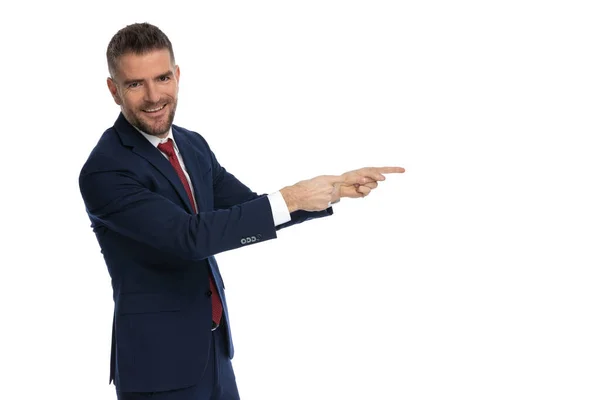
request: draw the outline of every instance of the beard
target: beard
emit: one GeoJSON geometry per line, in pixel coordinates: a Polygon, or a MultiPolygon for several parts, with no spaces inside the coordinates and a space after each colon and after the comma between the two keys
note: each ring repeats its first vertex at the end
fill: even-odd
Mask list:
{"type": "MultiPolygon", "coordinates": [[[[167,103],[165,107],[172,106],[169,112],[163,119],[157,120],[153,120],[150,118],[144,118],[144,111],[132,112],[127,113],[132,117],[127,118],[131,124],[144,133],[154,136],[160,136],[166,133],[170,129],[173,122],[177,105],[177,100],[167,103]]],[[[152,108],[151,106],[146,108],[152,108]]]]}

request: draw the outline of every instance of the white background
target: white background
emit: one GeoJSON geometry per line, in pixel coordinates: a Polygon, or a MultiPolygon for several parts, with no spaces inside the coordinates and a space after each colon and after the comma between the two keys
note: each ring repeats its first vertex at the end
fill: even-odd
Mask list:
{"type": "Polygon", "coordinates": [[[599,147],[600,41],[599,14],[593,1],[255,1],[178,1],[14,2],[2,6],[2,155],[1,282],[0,399],[115,399],[114,386],[108,386],[112,300],[110,280],[82,203],[77,182],[80,168],[103,131],[114,123],[119,111],[106,88],[105,48],[114,33],[131,22],[155,23],[171,38],[181,73],[179,105],[175,123],[203,134],[226,168],[257,192],[267,193],[303,179],[368,166],[400,165],[407,173],[391,177],[366,199],[341,201],[333,216],[280,231],[278,239],[217,255],[226,283],[236,349],[234,364],[242,400],[290,399],[600,399],[599,147]]]}

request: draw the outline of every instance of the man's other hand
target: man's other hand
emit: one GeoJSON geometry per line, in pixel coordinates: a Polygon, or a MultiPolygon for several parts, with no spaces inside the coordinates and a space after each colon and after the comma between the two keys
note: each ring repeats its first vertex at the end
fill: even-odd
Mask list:
{"type": "Polygon", "coordinates": [[[382,181],[386,179],[384,174],[397,173],[402,173],[406,170],[401,167],[365,167],[360,169],[349,171],[339,176],[333,175],[323,175],[310,179],[301,181],[293,185],[284,188],[280,191],[288,207],[289,212],[293,212],[297,210],[316,211],[320,211],[329,207],[332,203],[336,203],[342,197],[354,198],[365,197],[374,189],[378,186],[378,181],[382,181]]]}
{"type": "Polygon", "coordinates": [[[384,174],[397,173],[404,173],[405,169],[401,167],[366,167],[348,172],[342,174],[343,181],[336,189],[336,198],[334,202],[344,197],[351,198],[359,198],[366,197],[374,189],[378,187],[378,181],[384,181],[386,178],[384,174]]]}

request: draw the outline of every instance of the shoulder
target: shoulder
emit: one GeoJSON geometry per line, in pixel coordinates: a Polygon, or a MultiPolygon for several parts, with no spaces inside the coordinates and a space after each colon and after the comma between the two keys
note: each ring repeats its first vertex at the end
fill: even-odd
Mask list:
{"type": "Polygon", "coordinates": [[[122,141],[114,127],[110,127],[103,132],[85,160],[80,171],[80,176],[88,173],[101,171],[110,168],[114,168],[125,163],[131,153],[127,147],[123,145],[122,141]]]}
{"type": "Polygon", "coordinates": [[[172,128],[175,135],[176,133],[189,140],[194,141],[205,143],[207,144],[207,143],[204,137],[199,133],[195,131],[190,130],[174,124],[173,123],[172,128]]]}
{"type": "Polygon", "coordinates": [[[174,136],[176,141],[183,139],[187,141],[186,145],[190,145],[198,151],[205,152],[210,152],[210,147],[207,141],[204,136],[197,132],[181,127],[177,125],[173,124],[172,127],[174,136]]]}

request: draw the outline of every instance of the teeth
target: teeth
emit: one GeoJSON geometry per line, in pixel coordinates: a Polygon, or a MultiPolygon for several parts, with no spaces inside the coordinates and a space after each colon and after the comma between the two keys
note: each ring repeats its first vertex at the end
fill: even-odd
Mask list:
{"type": "Polygon", "coordinates": [[[166,104],[162,106],[154,109],[149,109],[143,110],[146,112],[154,112],[158,111],[162,109],[166,106],[166,104]]]}

